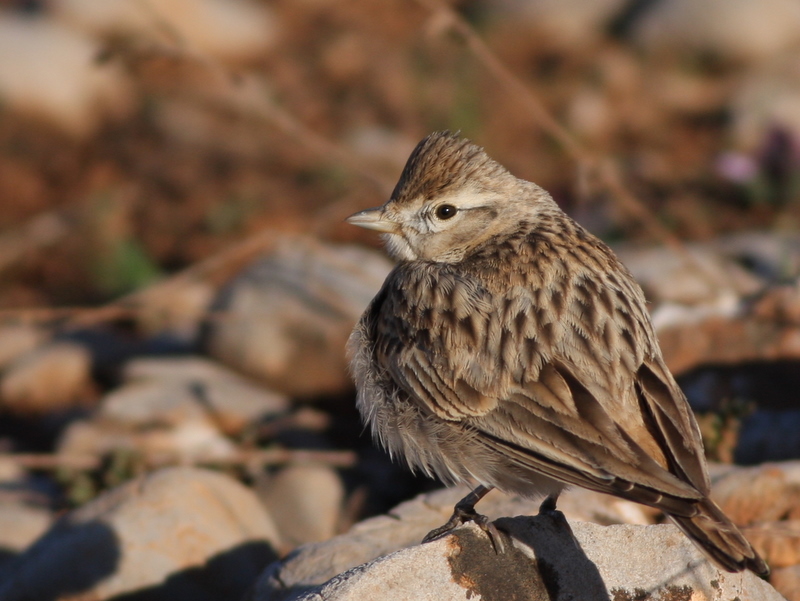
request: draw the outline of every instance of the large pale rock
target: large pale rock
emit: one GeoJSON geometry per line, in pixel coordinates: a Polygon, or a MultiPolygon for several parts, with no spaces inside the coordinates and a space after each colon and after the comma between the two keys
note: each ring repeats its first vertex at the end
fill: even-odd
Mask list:
{"type": "Polygon", "coordinates": [[[667,0],[654,3],[636,25],[634,36],[641,45],[651,52],[684,52],[688,50],[710,52],[725,59],[752,62],[763,61],[795,46],[800,40],[800,5],[792,0],[763,0],[756,2],[749,0],[667,0]]]}
{"type": "Polygon", "coordinates": [[[747,599],[751,601],[778,601],[782,598],[772,587],[749,572],[734,574],[720,571],[708,562],[685,536],[671,525],[640,526],[620,525],[607,527],[581,522],[568,523],[560,513],[527,518],[504,518],[496,522],[506,549],[502,554],[496,553],[486,534],[471,523],[431,543],[409,547],[371,561],[311,586],[287,580],[281,563],[274,564],[262,575],[250,596],[251,601],[338,601],[364,599],[429,599],[443,600],[486,599],[526,599],[535,600],[564,599],[598,600],[619,599],[690,600],[747,599]]]}
{"type": "MultiPolygon", "coordinates": [[[[745,76],[731,97],[730,106],[733,123],[732,128],[733,139],[739,149],[757,153],[767,145],[769,137],[778,129],[788,133],[793,142],[800,136],[800,61],[796,52],[791,52],[779,60],[773,61],[764,68],[752,71],[745,76]]],[[[788,159],[796,161],[797,156],[788,159]]]]}
{"type": "Polygon", "coordinates": [[[392,266],[381,254],[360,247],[327,245],[309,239],[285,237],[277,241],[275,250],[270,256],[250,266],[229,286],[217,303],[219,318],[213,321],[206,341],[209,353],[227,365],[263,380],[277,390],[298,396],[340,393],[352,386],[348,373],[344,347],[354,324],[380,287],[392,266]]]}
{"type": "Polygon", "coordinates": [[[187,347],[196,347],[203,325],[208,316],[208,309],[214,298],[216,291],[209,281],[197,279],[191,280],[174,281],[161,287],[154,287],[140,297],[141,303],[137,312],[137,324],[144,334],[152,336],[168,337],[178,342],[184,342],[187,347]]]}
{"type": "Polygon", "coordinates": [[[133,35],[176,43],[174,37],[178,36],[181,43],[188,44],[190,48],[222,58],[241,59],[260,55],[275,43],[277,29],[274,14],[265,5],[249,0],[162,0],[151,6],[132,0],[108,0],[98,3],[93,0],[54,0],[52,4],[57,16],[74,27],[98,35],[133,35]]]}
{"type": "Polygon", "coordinates": [[[283,541],[288,545],[295,546],[306,543],[323,541],[332,537],[336,532],[344,497],[344,488],[341,480],[336,471],[326,466],[316,465],[295,465],[283,469],[269,480],[263,499],[264,503],[275,520],[283,541]]]}
{"type": "Polygon", "coordinates": [[[800,566],[791,566],[793,567],[782,568],[773,570],[770,580],[775,588],[790,601],[800,601],[800,566]]]}
{"type": "Polygon", "coordinates": [[[590,44],[602,39],[610,22],[625,5],[625,0],[503,0],[499,2],[495,0],[483,3],[487,9],[500,12],[500,17],[525,24],[538,38],[542,38],[553,44],[575,51],[575,47],[590,44]]]}
{"type": "Polygon", "coordinates": [[[187,419],[175,425],[153,424],[139,428],[133,428],[99,419],[88,421],[76,421],[69,425],[58,442],[58,455],[82,458],[97,458],[121,451],[128,451],[145,457],[155,465],[214,463],[236,461],[240,459],[236,445],[220,431],[218,427],[206,419],[187,419]]]}
{"type": "Polygon", "coordinates": [[[754,467],[733,469],[717,477],[712,477],[712,495],[726,514],[736,523],[740,525],[746,537],[772,568],[788,568],[800,564],[800,460],[776,463],[769,463],[754,467]]]}
{"type": "Polygon", "coordinates": [[[3,554],[17,553],[21,552],[42,535],[50,526],[53,520],[53,513],[45,508],[28,505],[20,502],[9,502],[0,503],[0,561],[6,561],[3,554]]]}
{"type": "Polygon", "coordinates": [[[769,463],[753,467],[735,469],[713,480],[713,495],[715,500],[729,517],[737,524],[751,524],[766,521],[778,520],[783,518],[800,519],[800,461],[788,461],[777,463],[769,463]]]}
{"type": "Polygon", "coordinates": [[[12,324],[0,326],[0,369],[3,369],[19,357],[34,350],[37,347],[45,340],[47,335],[42,329],[26,324],[12,324]]]}
{"type": "Polygon", "coordinates": [[[622,244],[614,246],[615,253],[631,272],[644,291],[650,302],[661,304],[673,304],[690,306],[719,307],[729,298],[734,304],[741,296],[750,295],[764,286],[764,279],[742,267],[736,260],[738,256],[729,247],[716,242],[703,244],[697,243],[686,246],[698,264],[703,266],[699,269],[688,263],[686,258],[670,248],[663,246],[645,246],[634,244],[622,244]]]}
{"type": "MultiPolygon", "coordinates": [[[[357,524],[346,534],[335,537],[322,543],[302,546],[281,563],[279,579],[293,589],[316,586],[342,572],[398,549],[418,544],[426,533],[442,524],[450,517],[453,507],[468,491],[467,487],[459,486],[423,495],[396,507],[389,514],[369,519],[357,524]]],[[[581,489],[572,489],[563,494],[559,503],[570,520],[592,520],[604,524],[619,524],[629,522],[640,524],[652,523],[652,514],[648,516],[650,510],[637,504],[581,489]]],[[[479,504],[479,510],[491,518],[514,515],[536,515],[539,502],[494,491],[479,504]]]]}
{"type": "Polygon", "coordinates": [[[99,65],[96,60],[100,47],[99,42],[47,18],[26,18],[0,11],[0,99],[4,107],[20,113],[44,119],[73,134],[82,135],[90,133],[98,124],[103,115],[124,115],[130,108],[130,86],[118,67],[112,64],[99,65]]]}
{"type": "Polygon", "coordinates": [[[19,601],[30,599],[106,599],[137,591],[151,599],[179,599],[210,600],[239,598],[260,571],[276,557],[273,550],[279,543],[276,528],[252,492],[231,478],[214,472],[190,468],[169,468],[130,482],[105,494],[83,507],[67,515],[27,551],[10,562],[0,576],[0,601],[19,601]]]}
{"type": "Polygon", "coordinates": [[[291,403],[287,397],[264,388],[217,363],[201,357],[161,358],[132,360],[122,371],[127,384],[106,395],[101,404],[100,416],[132,425],[138,425],[156,422],[176,425],[186,420],[211,417],[228,432],[237,432],[248,423],[286,411],[291,403]]]}
{"type": "Polygon", "coordinates": [[[91,385],[91,374],[92,360],[90,351],[82,345],[71,342],[55,342],[23,355],[11,364],[0,379],[0,403],[8,410],[20,413],[32,413],[63,409],[78,403],[91,385]]]}
{"type": "MultiPolygon", "coordinates": [[[[673,250],[643,248],[638,245],[619,245],[614,249],[642,286],[653,307],[652,316],[664,357],[673,373],[682,373],[703,364],[733,365],[738,363],[796,359],[800,354],[800,278],[800,238],[796,234],[750,233],[728,236],[706,243],[685,245],[696,261],[688,261],[673,250]],[[775,285],[787,277],[796,278],[792,284],[775,285]]],[[[745,420],[741,444],[736,456],[739,462],[754,463],[760,460],[792,457],[792,450],[797,449],[796,438],[791,435],[792,424],[783,412],[758,412],[745,420]],[[780,428],[777,437],[763,434],[780,428]]],[[[744,379],[739,386],[747,386],[744,379]]]]}
{"type": "MultiPolygon", "coordinates": [[[[353,526],[349,532],[318,544],[305,545],[271,568],[260,580],[257,599],[283,600],[293,599],[303,591],[316,590],[325,581],[338,582],[342,573],[349,580],[352,569],[404,548],[412,548],[423,556],[411,555],[409,561],[421,561],[412,569],[423,570],[434,564],[418,544],[425,534],[448,519],[456,502],[466,494],[467,487],[453,487],[420,496],[395,508],[387,515],[371,518],[353,526]]],[[[632,543],[618,541],[617,534],[606,539],[606,530],[596,530],[602,534],[592,537],[599,549],[606,540],[608,572],[601,571],[603,582],[621,587],[618,599],[638,598],[634,589],[645,585],[637,579],[641,565],[634,562],[627,573],[620,572],[609,581],[606,574],[615,574],[612,569],[623,570],[625,562],[634,555],[648,558],[641,562],[653,564],[644,573],[655,579],[658,568],[669,577],[675,565],[683,566],[674,573],[685,569],[686,563],[681,564],[664,549],[677,546],[685,552],[691,565],[704,561],[694,545],[682,534],[670,526],[649,529],[661,516],[656,510],[610,496],[576,488],[567,490],[558,501],[559,508],[576,530],[576,535],[592,561],[602,565],[588,551],[589,534],[584,539],[577,533],[583,522],[593,522],[599,525],[626,525],[631,527],[622,538],[630,536],[632,543]],[[652,535],[651,549],[644,548],[652,535]]],[[[765,499],[753,503],[746,500],[738,506],[742,511],[737,515],[736,490],[744,497],[758,498],[757,486],[763,486],[773,470],[785,469],[785,476],[778,479],[785,484],[785,490],[776,485],[767,487],[776,495],[791,489],[793,464],[776,464],[760,478],[750,470],[721,465],[712,465],[714,488],[711,493],[736,515],[753,521],[745,532],[770,561],[774,558],[780,565],[786,565],[794,552],[791,522],[762,522],[775,514],[763,509],[769,501],[765,499]]],[[[536,516],[539,502],[493,491],[479,503],[478,509],[500,525],[508,522],[503,516],[536,516]]],[[[729,597],[707,597],[707,586],[718,576],[735,587],[736,578],[745,578],[745,592],[749,591],[751,576],[720,575],[711,565],[695,572],[695,584],[690,584],[699,596],[677,596],[676,599],[735,598],[735,589],[729,597]]],[[[666,581],[678,587],[670,590],[678,594],[684,580],[666,581]]],[[[428,598],[449,594],[441,589],[432,589],[428,598]]],[[[779,504],[777,511],[786,511],[786,504],[779,504]]],[[[503,598],[511,598],[508,590],[503,590],[503,598]]],[[[442,573],[436,572],[432,578],[436,581],[442,573]]],[[[382,572],[379,580],[391,577],[382,572]]],[[[793,503],[794,496],[789,496],[786,503],[793,503]]],[[[754,599],[775,597],[740,597],[754,599]]]]}
{"type": "Polygon", "coordinates": [[[187,462],[230,460],[236,456],[238,450],[229,437],[261,419],[281,413],[289,409],[289,399],[285,396],[266,389],[214,362],[200,357],[155,358],[129,361],[123,372],[125,384],[107,394],[101,401],[99,409],[90,420],[70,424],[59,441],[59,454],[101,456],[118,449],[131,449],[157,460],[187,462]]]}

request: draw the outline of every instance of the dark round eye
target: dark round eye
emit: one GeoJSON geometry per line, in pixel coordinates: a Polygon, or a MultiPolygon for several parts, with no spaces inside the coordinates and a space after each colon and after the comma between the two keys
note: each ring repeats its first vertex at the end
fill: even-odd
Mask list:
{"type": "Polygon", "coordinates": [[[446,220],[452,218],[457,213],[457,209],[455,206],[447,204],[442,204],[435,209],[435,213],[436,217],[442,220],[446,220]]]}

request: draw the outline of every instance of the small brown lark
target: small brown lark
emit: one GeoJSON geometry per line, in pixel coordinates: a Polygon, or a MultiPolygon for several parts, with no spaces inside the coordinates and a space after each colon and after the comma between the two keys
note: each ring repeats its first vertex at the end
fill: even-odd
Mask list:
{"type": "Polygon", "coordinates": [[[397,264],[355,328],[349,344],[361,415],[390,454],[403,456],[411,466],[448,483],[469,482],[479,486],[457,505],[452,520],[426,537],[428,541],[471,519],[482,525],[498,545],[496,530],[473,507],[492,488],[529,497],[548,496],[542,508],[554,510],[556,497],[566,486],[576,485],[659,508],[723,569],[768,574],[767,566],[736,527],[709,498],[709,481],[699,430],[685,398],[663,360],[640,287],[608,247],[565,214],[541,187],[513,176],[475,144],[447,132],[430,134],[412,153],[388,203],[350,216],[349,223],[383,232],[388,249],[397,264]]]}

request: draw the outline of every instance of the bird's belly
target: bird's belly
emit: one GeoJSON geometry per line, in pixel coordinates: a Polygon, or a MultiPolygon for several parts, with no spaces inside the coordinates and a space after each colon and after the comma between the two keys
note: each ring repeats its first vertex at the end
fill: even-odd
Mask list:
{"type": "Polygon", "coordinates": [[[386,386],[367,387],[359,397],[359,409],[365,422],[369,424],[374,435],[389,452],[391,456],[404,458],[413,470],[419,470],[432,477],[437,477],[447,484],[465,483],[470,484],[478,483],[527,498],[538,498],[559,492],[567,486],[526,466],[521,466],[499,452],[486,446],[476,430],[458,421],[447,421],[431,413],[426,413],[402,391],[394,390],[388,395],[382,392],[388,390],[386,386]],[[376,394],[367,394],[371,387],[376,394]]]}

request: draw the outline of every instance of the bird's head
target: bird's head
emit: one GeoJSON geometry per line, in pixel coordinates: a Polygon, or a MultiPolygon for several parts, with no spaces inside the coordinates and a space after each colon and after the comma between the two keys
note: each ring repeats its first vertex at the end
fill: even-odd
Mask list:
{"type": "Polygon", "coordinates": [[[493,237],[516,229],[521,221],[532,222],[541,210],[555,206],[548,194],[536,185],[516,178],[475,144],[448,132],[436,132],[422,140],[412,153],[388,202],[382,206],[358,212],[347,219],[348,223],[383,232],[389,254],[400,261],[422,260],[435,262],[454,263],[461,261],[473,250],[493,237]]]}

